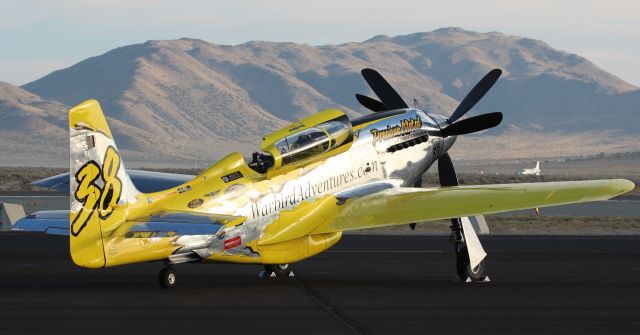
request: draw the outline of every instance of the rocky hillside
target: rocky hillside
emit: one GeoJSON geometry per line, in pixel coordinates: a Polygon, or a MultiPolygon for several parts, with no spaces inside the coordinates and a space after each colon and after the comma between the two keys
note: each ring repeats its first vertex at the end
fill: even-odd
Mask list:
{"type": "MultiPolygon", "coordinates": [[[[100,101],[127,160],[183,163],[197,161],[210,161],[231,150],[249,151],[258,147],[262,135],[287,123],[326,108],[341,108],[353,117],[366,112],[354,99],[354,93],[370,93],[359,72],[364,67],[375,67],[395,86],[407,102],[417,100],[421,108],[448,115],[471,87],[489,70],[496,67],[504,70],[503,77],[471,114],[498,110],[505,114],[504,125],[487,134],[461,139],[458,154],[469,158],[523,155],[523,149],[534,155],[579,155],[611,150],[637,150],[640,107],[640,90],[608,73],[582,57],[557,50],[540,41],[493,32],[478,33],[455,28],[443,28],[435,31],[394,37],[377,36],[366,41],[317,47],[296,43],[250,42],[239,45],[218,45],[195,39],[156,41],[122,47],[50,74],[13,91],[0,97],[0,117],[9,119],[21,115],[31,115],[30,119],[11,123],[19,127],[42,127],[48,133],[64,124],[64,110],[88,98],[95,98],[100,101]],[[7,107],[18,95],[32,97],[13,109],[7,107]],[[593,136],[607,134],[604,142],[593,136]],[[50,105],[45,113],[41,108],[45,103],[50,105]]],[[[4,125],[0,129],[1,142],[19,143],[23,133],[4,125]]],[[[32,151],[26,146],[21,152],[30,156],[32,151]]],[[[30,138],[36,141],[41,139],[32,132],[30,138]]]]}
{"type": "Polygon", "coordinates": [[[51,164],[60,165],[68,155],[68,134],[67,126],[68,122],[66,116],[68,106],[55,101],[44,99],[23,89],[0,81],[0,162],[4,165],[34,165],[41,161],[45,165],[51,164]]]}

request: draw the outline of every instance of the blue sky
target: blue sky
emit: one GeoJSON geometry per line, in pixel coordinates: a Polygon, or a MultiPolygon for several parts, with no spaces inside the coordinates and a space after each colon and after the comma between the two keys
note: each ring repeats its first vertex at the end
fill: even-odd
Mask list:
{"type": "Polygon", "coordinates": [[[33,0],[4,2],[0,14],[0,80],[20,85],[41,77],[54,70],[67,67],[86,58],[98,55],[117,47],[155,39],[198,38],[217,44],[238,44],[252,40],[291,41],[313,45],[332,44],[364,40],[378,34],[397,35],[432,30],[448,25],[481,32],[496,31],[543,40],[555,48],[581,55],[632,84],[640,87],[640,1],[621,0],[609,1],[570,0],[564,1],[441,1],[407,0],[381,1],[348,0],[212,1],[123,0],[100,1],[78,0],[39,1],[33,0]]]}

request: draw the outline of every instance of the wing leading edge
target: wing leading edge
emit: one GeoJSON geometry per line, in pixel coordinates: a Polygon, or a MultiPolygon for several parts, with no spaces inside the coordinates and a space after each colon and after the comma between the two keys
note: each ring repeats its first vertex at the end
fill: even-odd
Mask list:
{"type": "Polygon", "coordinates": [[[354,230],[460,217],[566,204],[606,200],[634,189],[634,185],[631,181],[620,179],[602,180],[531,183],[484,185],[474,186],[463,186],[436,188],[394,188],[361,197],[352,198],[345,201],[342,209],[326,219],[313,230],[312,234],[354,230]]]}

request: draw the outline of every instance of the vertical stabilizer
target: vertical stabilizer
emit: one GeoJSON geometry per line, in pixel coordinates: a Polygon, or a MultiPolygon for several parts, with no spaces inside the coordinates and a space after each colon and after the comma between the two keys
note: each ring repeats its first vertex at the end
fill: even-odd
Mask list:
{"type": "Polygon", "coordinates": [[[69,111],[70,145],[70,250],[73,261],[80,266],[95,268],[106,266],[102,237],[103,232],[111,229],[124,222],[126,205],[136,202],[137,190],[126,173],[122,160],[99,104],[96,100],[86,100],[69,111]]]}

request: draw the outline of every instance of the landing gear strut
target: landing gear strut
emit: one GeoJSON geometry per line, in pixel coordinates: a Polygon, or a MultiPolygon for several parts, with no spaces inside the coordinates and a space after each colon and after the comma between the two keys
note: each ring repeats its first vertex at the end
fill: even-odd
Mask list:
{"type": "MultiPolygon", "coordinates": [[[[461,218],[451,219],[452,223],[451,227],[452,233],[449,241],[454,243],[454,249],[456,253],[456,267],[458,276],[460,280],[478,282],[486,281],[488,278],[485,274],[485,261],[484,259],[474,267],[472,268],[470,264],[470,260],[469,251],[465,240],[461,218]]],[[[475,232],[472,232],[475,236],[475,232]]]]}
{"type": "Polygon", "coordinates": [[[162,288],[169,289],[174,288],[176,284],[177,277],[175,269],[171,266],[166,267],[160,271],[158,279],[159,279],[159,283],[162,288]]]}
{"type": "Polygon", "coordinates": [[[289,264],[279,264],[277,265],[265,265],[264,270],[258,275],[262,278],[283,277],[291,277],[295,276],[289,264]]]}

